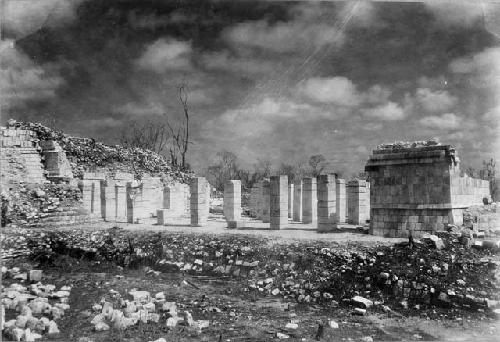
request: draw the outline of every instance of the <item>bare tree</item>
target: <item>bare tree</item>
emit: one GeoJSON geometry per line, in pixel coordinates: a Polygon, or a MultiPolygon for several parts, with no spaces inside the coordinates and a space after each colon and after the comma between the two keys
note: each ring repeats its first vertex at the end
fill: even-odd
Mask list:
{"type": "Polygon", "coordinates": [[[309,164],[312,170],[312,176],[316,177],[322,173],[324,169],[328,166],[328,162],[327,162],[325,157],[321,154],[317,154],[319,155],[315,155],[311,156],[309,160],[309,164]]]}
{"type": "Polygon", "coordinates": [[[270,160],[266,159],[258,159],[256,164],[255,167],[255,173],[260,175],[261,178],[265,178],[270,176],[272,171],[272,163],[270,160]]]}
{"type": "Polygon", "coordinates": [[[209,165],[205,173],[211,184],[213,184],[217,190],[222,191],[224,190],[224,185],[227,180],[236,179],[240,179],[242,172],[239,168],[237,160],[237,156],[232,152],[223,150],[217,153],[217,160],[215,164],[209,165]]]}
{"type": "Polygon", "coordinates": [[[289,183],[293,183],[295,179],[296,171],[296,170],[295,166],[290,164],[282,163],[278,171],[279,175],[287,175],[289,183]]]}
{"type": "Polygon", "coordinates": [[[121,144],[127,147],[136,147],[149,150],[161,154],[167,145],[170,136],[167,130],[168,121],[166,118],[164,123],[159,120],[148,120],[144,123],[140,123],[136,121],[131,121],[123,131],[122,130],[121,144]]]}
{"type": "Polygon", "coordinates": [[[182,145],[181,156],[182,163],[181,165],[183,169],[186,167],[186,154],[188,150],[189,138],[189,116],[188,97],[186,87],[187,87],[186,83],[179,86],[179,99],[182,105],[185,118],[184,133],[182,141],[182,145]]]}
{"type": "Polygon", "coordinates": [[[491,159],[487,161],[483,161],[483,167],[480,173],[481,178],[489,181],[490,191],[491,197],[493,201],[498,201],[499,199],[499,192],[496,175],[496,162],[492,157],[491,159]]]}
{"type": "Polygon", "coordinates": [[[167,125],[170,131],[170,138],[171,140],[169,148],[169,152],[172,165],[181,167],[183,169],[187,168],[186,158],[190,142],[189,139],[189,130],[190,118],[188,100],[187,84],[183,83],[178,86],[178,97],[182,107],[184,116],[184,122],[175,128],[167,122],[167,125]]]}

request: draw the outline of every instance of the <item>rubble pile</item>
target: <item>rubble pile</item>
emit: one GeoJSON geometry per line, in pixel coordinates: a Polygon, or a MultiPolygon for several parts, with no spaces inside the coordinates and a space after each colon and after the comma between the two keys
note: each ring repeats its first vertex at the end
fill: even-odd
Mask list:
{"type": "MultiPolygon", "coordinates": [[[[441,233],[424,237],[420,241],[390,246],[329,245],[320,243],[297,243],[285,246],[267,245],[262,239],[254,238],[206,236],[202,238],[179,234],[151,234],[126,232],[115,229],[104,231],[64,231],[52,233],[48,244],[48,233],[42,237],[38,231],[26,238],[34,257],[51,258],[61,253],[98,259],[111,260],[121,265],[131,267],[149,265],[153,274],[164,272],[178,272],[248,278],[246,292],[274,296],[303,303],[315,303],[329,306],[334,305],[353,304],[351,298],[360,296],[382,305],[398,306],[402,310],[419,310],[437,307],[452,307],[481,312],[491,312],[497,308],[499,301],[500,272],[495,257],[500,248],[500,244],[475,239],[462,233],[441,233]]],[[[358,308],[364,310],[370,307],[358,308]]]]}
{"type": "Polygon", "coordinates": [[[31,281],[31,284],[27,286],[16,283],[12,283],[7,287],[3,287],[2,292],[2,298],[1,329],[3,334],[13,341],[34,341],[46,336],[53,336],[60,332],[56,321],[60,319],[70,307],[68,303],[68,299],[70,295],[71,287],[67,286],[62,286],[58,291],[54,285],[41,283],[42,274],[42,270],[31,270],[28,272],[22,272],[19,268],[15,267],[8,269],[2,266],[2,279],[24,282],[31,281]],[[6,319],[6,317],[12,317],[12,319],[6,319]]]}
{"type": "Polygon", "coordinates": [[[432,139],[420,141],[414,141],[410,142],[404,141],[398,141],[393,143],[389,143],[379,144],[376,149],[379,150],[385,150],[389,149],[391,150],[398,149],[415,148],[441,145],[441,144],[437,138],[432,138],[432,139]]]}
{"type": "Polygon", "coordinates": [[[153,296],[147,291],[139,291],[134,289],[128,293],[132,298],[132,300],[123,298],[119,292],[112,290],[109,300],[103,297],[99,303],[95,303],[92,307],[93,315],[90,322],[96,331],[104,331],[108,330],[112,327],[119,330],[124,330],[140,323],[160,323],[171,329],[179,325],[190,327],[199,330],[208,327],[209,322],[205,320],[194,321],[192,314],[188,311],[179,311],[177,303],[167,301],[164,292],[158,292],[153,296]]]}
{"type": "Polygon", "coordinates": [[[82,177],[84,171],[91,170],[98,168],[103,171],[113,172],[117,171],[134,173],[137,178],[141,178],[145,174],[162,175],[175,180],[186,182],[192,175],[177,169],[173,169],[167,158],[152,151],[139,148],[128,148],[117,145],[113,146],[104,144],[93,139],[87,138],[72,137],[65,134],[63,132],[54,130],[39,123],[19,122],[13,120],[9,120],[9,127],[35,131],[39,140],[53,140],[57,141],[66,153],[71,165],[74,176],[78,178],[82,177]]]}
{"type": "Polygon", "coordinates": [[[491,236],[500,235],[500,229],[497,227],[500,227],[500,203],[491,203],[491,204],[479,206],[479,205],[472,206],[464,210],[463,217],[463,221],[464,226],[475,231],[483,231],[487,236],[491,236]]]}
{"type": "Polygon", "coordinates": [[[2,226],[11,223],[22,225],[28,225],[42,218],[47,217],[52,213],[60,213],[74,209],[80,205],[81,199],[81,193],[78,187],[67,184],[53,184],[49,183],[36,185],[20,183],[21,184],[12,184],[8,191],[2,191],[2,226]]]}

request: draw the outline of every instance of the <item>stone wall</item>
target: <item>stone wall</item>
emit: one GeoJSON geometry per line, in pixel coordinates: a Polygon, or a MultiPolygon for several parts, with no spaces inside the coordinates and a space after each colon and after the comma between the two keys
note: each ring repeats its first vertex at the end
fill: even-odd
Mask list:
{"type": "Polygon", "coordinates": [[[47,177],[53,179],[60,179],[58,178],[68,179],[73,178],[73,173],[65,152],[60,145],[56,142],[51,140],[45,141],[40,141],[40,146],[42,149],[43,159],[46,171],[47,177]]]}
{"type": "Polygon", "coordinates": [[[470,205],[482,203],[482,196],[487,195],[488,182],[460,177],[458,159],[455,154],[454,148],[448,145],[438,145],[412,148],[387,148],[375,150],[368,161],[365,169],[368,173],[371,181],[371,215],[370,229],[373,234],[386,236],[405,237],[409,235],[418,236],[425,232],[442,231],[447,223],[462,224],[462,211],[470,205]]]}
{"type": "Polygon", "coordinates": [[[12,129],[0,127],[0,176],[2,184],[12,182],[16,183],[20,182],[31,183],[42,183],[46,181],[45,172],[37,143],[36,134],[28,130],[12,129]]]}
{"type": "Polygon", "coordinates": [[[364,180],[353,180],[348,182],[346,189],[347,193],[347,222],[351,224],[362,225],[366,223],[370,218],[370,199],[369,195],[370,183],[364,180]]]}
{"type": "Polygon", "coordinates": [[[259,219],[263,218],[262,217],[262,182],[258,182],[253,185],[253,186],[250,191],[249,204],[248,202],[250,216],[259,219]]]}

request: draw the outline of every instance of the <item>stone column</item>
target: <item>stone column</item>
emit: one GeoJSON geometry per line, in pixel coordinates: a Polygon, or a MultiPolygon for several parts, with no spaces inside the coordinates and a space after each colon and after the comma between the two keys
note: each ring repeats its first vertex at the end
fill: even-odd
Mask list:
{"type": "Polygon", "coordinates": [[[90,212],[102,218],[101,205],[101,181],[106,179],[106,175],[104,173],[94,172],[84,172],[83,177],[83,181],[89,183],[87,182],[92,182],[91,191],[91,205],[90,212]]]}
{"type": "Polygon", "coordinates": [[[83,179],[78,184],[80,189],[82,193],[83,207],[90,214],[92,213],[93,205],[93,181],[91,180],[83,179]]]}
{"type": "Polygon", "coordinates": [[[207,204],[208,200],[206,186],[207,188],[207,180],[203,177],[196,177],[191,179],[190,186],[190,191],[191,195],[190,200],[190,206],[191,226],[205,226],[208,218],[207,208],[207,204]]]}
{"type": "Polygon", "coordinates": [[[158,225],[165,225],[167,222],[168,213],[169,209],[158,209],[156,214],[157,216],[157,221],[158,225]]]}
{"type": "Polygon", "coordinates": [[[288,224],[288,176],[284,175],[280,176],[272,176],[270,182],[270,228],[276,230],[283,228],[288,224]]]}
{"type": "Polygon", "coordinates": [[[262,220],[265,224],[270,222],[270,211],[269,213],[270,207],[270,184],[269,180],[263,180],[262,183],[262,202],[261,200],[262,206],[262,220]]]}
{"type": "Polygon", "coordinates": [[[101,210],[102,216],[105,221],[116,221],[116,199],[115,182],[110,180],[101,180],[101,210]]]}
{"type": "Polygon", "coordinates": [[[225,182],[224,190],[223,209],[224,215],[227,221],[237,221],[241,220],[241,180],[229,180],[225,182]]]}
{"type": "Polygon", "coordinates": [[[317,221],[317,185],[316,178],[307,177],[303,179],[302,202],[302,222],[306,224],[311,223],[315,224],[317,221]]]}
{"type": "Polygon", "coordinates": [[[347,188],[348,210],[348,222],[351,224],[357,224],[357,225],[366,223],[366,203],[366,182],[363,180],[354,180],[349,182],[347,188]]]}
{"type": "Polygon", "coordinates": [[[115,186],[115,195],[116,211],[115,209],[116,215],[116,222],[127,222],[127,193],[126,188],[127,182],[122,180],[116,181],[115,186]]]}
{"type": "Polygon", "coordinates": [[[318,226],[318,232],[326,232],[337,228],[336,223],[337,223],[336,204],[336,183],[335,174],[329,174],[327,175],[319,175],[317,178],[317,194],[318,200],[317,204],[318,226]]]}
{"type": "Polygon", "coordinates": [[[344,179],[336,179],[336,211],[338,219],[338,223],[346,223],[347,221],[347,201],[346,188],[346,184],[344,179]]]}
{"type": "Polygon", "coordinates": [[[293,219],[293,214],[294,196],[294,184],[292,183],[288,185],[288,217],[291,219],[293,219]]]}
{"type": "Polygon", "coordinates": [[[157,212],[155,211],[159,208],[163,208],[163,185],[160,177],[144,177],[142,180],[142,194],[143,208],[143,212],[140,216],[147,217],[156,216],[157,212]]]}
{"type": "Polygon", "coordinates": [[[137,213],[136,211],[137,209],[138,208],[134,208],[134,189],[132,186],[132,182],[128,182],[126,185],[126,211],[127,223],[134,223],[137,213]]]}
{"type": "Polygon", "coordinates": [[[303,183],[302,185],[302,180],[298,180],[300,181],[295,181],[294,187],[293,202],[293,221],[301,222],[302,220],[302,189],[303,183]]]}

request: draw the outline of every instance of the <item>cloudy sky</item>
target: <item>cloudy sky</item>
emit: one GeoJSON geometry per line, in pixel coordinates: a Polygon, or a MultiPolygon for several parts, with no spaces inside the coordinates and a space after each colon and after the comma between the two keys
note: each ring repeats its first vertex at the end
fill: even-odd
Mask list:
{"type": "Polygon", "coordinates": [[[334,169],[349,173],[361,171],[370,152],[378,143],[439,137],[442,142],[456,145],[464,164],[478,166],[484,158],[499,157],[500,85],[500,5],[489,3],[454,2],[400,3],[388,2],[212,1],[150,0],[4,0],[4,21],[0,51],[2,107],[2,121],[12,118],[36,121],[54,119],[58,127],[73,135],[93,137],[114,144],[130,120],[149,120],[166,113],[173,123],[183,116],[177,93],[178,84],[188,83],[193,145],[188,159],[195,169],[202,168],[213,160],[216,152],[225,149],[235,152],[244,164],[251,165],[258,159],[270,159],[277,165],[282,162],[294,163],[319,153],[324,154],[334,169]]]}

